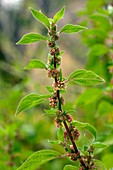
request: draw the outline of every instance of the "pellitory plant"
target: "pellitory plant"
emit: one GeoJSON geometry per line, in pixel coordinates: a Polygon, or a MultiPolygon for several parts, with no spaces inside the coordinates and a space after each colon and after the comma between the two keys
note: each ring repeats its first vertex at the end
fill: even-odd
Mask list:
{"type": "Polygon", "coordinates": [[[49,48],[48,59],[47,64],[40,60],[34,59],[30,60],[29,64],[25,67],[27,70],[34,69],[46,69],[48,77],[53,79],[53,85],[49,87],[47,85],[47,90],[51,93],[42,95],[36,94],[30,94],[24,97],[20,102],[16,111],[16,115],[21,112],[39,104],[45,101],[45,100],[49,100],[50,110],[45,110],[46,114],[51,115],[55,115],[55,121],[58,128],[58,140],[54,141],[56,144],[64,146],[64,155],[54,150],[44,150],[38,151],[31,155],[17,170],[35,170],[36,168],[52,159],[65,157],[71,159],[75,164],[75,166],[70,165],[66,165],[63,170],[73,170],[78,169],[83,170],[88,169],[86,170],[96,169],[96,160],[94,160],[94,156],[93,152],[96,145],[97,144],[93,141],[90,146],[84,147],[80,150],[77,145],[75,141],[79,140],[80,133],[77,127],[86,128],[96,139],[96,131],[94,127],[88,123],[84,123],[77,121],[73,120],[69,110],[63,110],[64,101],[63,94],[66,90],[67,83],[72,81],[76,84],[83,85],[97,85],[101,83],[106,82],[104,80],[93,72],[82,69],[76,70],[71,73],[68,78],[64,78],[62,73],[62,69],[60,67],[63,52],[61,51],[56,42],[60,37],[63,33],[71,34],[73,33],[77,33],[87,28],[79,25],[66,24],[61,30],[57,31],[57,22],[64,17],[65,7],[64,7],[57,13],[56,13],[53,19],[46,16],[40,11],[30,8],[30,10],[34,18],[40,22],[46,27],[48,31],[48,35],[44,36],[36,33],[31,33],[24,35],[20,41],[16,44],[27,44],[34,43],[40,41],[46,42],[49,48]],[[76,165],[77,160],[80,163],[76,165]]]}

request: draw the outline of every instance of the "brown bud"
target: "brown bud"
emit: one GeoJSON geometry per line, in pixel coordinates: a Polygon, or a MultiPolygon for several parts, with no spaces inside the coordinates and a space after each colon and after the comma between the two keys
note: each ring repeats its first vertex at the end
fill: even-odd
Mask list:
{"type": "Polygon", "coordinates": [[[55,46],[54,42],[49,42],[48,45],[50,47],[54,47],[55,46]]]}
{"type": "Polygon", "coordinates": [[[59,55],[60,53],[60,49],[58,48],[56,48],[56,54],[59,55]]]}
{"type": "Polygon", "coordinates": [[[68,114],[66,115],[67,119],[68,122],[72,122],[72,118],[71,115],[68,114]]]}
{"type": "Polygon", "coordinates": [[[59,39],[59,35],[55,35],[54,39],[57,40],[59,39]]]}
{"type": "Polygon", "coordinates": [[[54,55],[55,53],[55,49],[53,47],[50,52],[51,55],[54,55]]]}

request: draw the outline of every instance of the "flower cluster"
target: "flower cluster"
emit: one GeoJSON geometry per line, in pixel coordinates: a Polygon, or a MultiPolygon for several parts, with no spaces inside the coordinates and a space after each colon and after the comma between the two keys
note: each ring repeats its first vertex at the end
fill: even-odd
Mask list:
{"type": "Polygon", "coordinates": [[[60,76],[60,72],[58,70],[54,69],[50,70],[48,70],[48,77],[56,78],[60,76]]]}
{"type": "MultiPolygon", "coordinates": [[[[54,66],[54,60],[52,56],[49,56],[48,63],[48,65],[53,66],[54,66]]],[[[59,56],[55,59],[56,61],[57,66],[59,66],[61,63],[61,58],[59,56]]]]}
{"type": "Polygon", "coordinates": [[[50,24],[51,26],[51,30],[50,28],[49,34],[55,42],[56,41],[59,39],[59,36],[56,30],[57,30],[57,26],[54,22],[50,22],[52,23],[50,24]]]}
{"type": "Polygon", "coordinates": [[[55,94],[50,98],[49,99],[50,103],[50,107],[54,107],[53,108],[57,107],[58,100],[56,94],[55,94]]]}
{"type": "Polygon", "coordinates": [[[62,89],[66,89],[66,87],[65,82],[61,81],[56,81],[58,82],[54,82],[53,85],[55,91],[62,89]]]}
{"type": "Polygon", "coordinates": [[[72,150],[72,153],[68,153],[67,156],[71,158],[70,159],[74,161],[74,162],[79,158],[80,152],[79,150],[77,154],[75,152],[74,154],[72,150]]]}
{"type": "Polygon", "coordinates": [[[73,140],[78,140],[78,139],[80,135],[79,131],[74,127],[76,126],[70,125],[69,127],[69,131],[70,130],[72,134],[73,140]]]}
{"type": "Polygon", "coordinates": [[[62,120],[57,117],[55,120],[56,124],[56,125],[58,128],[62,126],[62,120]]]}
{"type": "Polygon", "coordinates": [[[57,48],[52,47],[54,48],[51,48],[50,53],[52,55],[59,55],[60,54],[60,50],[57,46],[57,48]]]}
{"type": "MultiPolygon", "coordinates": [[[[72,135],[73,139],[74,140],[78,140],[78,139],[80,135],[79,131],[74,127],[73,126],[69,126],[72,128],[69,129],[72,135]]],[[[67,131],[64,131],[64,139],[67,143],[69,141],[69,137],[68,136],[67,131]]],[[[72,148],[71,147],[71,149],[72,149],[72,148]]]]}
{"type": "MultiPolygon", "coordinates": [[[[96,168],[94,165],[93,157],[92,154],[94,150],[94,149],[91,145],[90,148],[87,149],[88,155],[84,156],[81,157],[83,158],[85,163],[89,170],[90,169],[92,170],[96,168]]],[[[80,170],[84,170],[84,166],[83,168],[82,166],[80,170]]]]}

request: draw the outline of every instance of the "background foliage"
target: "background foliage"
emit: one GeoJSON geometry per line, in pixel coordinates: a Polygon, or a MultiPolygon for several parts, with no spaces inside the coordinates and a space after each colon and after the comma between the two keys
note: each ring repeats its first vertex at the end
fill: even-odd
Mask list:
{"type": "MultiPolygon", "coordinates": [[[[77,24],[83,21],[82,24],[90,29],[82,34],[83,43],[78,34],[67,38],[66,35],[61,38],[61,48],[65,50],[62,66],[63,68],[64,76],[68,76],[75,68],[83,68],[85,63],[87,69],[94,71],[99,75],[103,77],[107,82],[105,86],[99,86],[96,88],[90,88],[86,90],[77,86],[73,87],[69,86],[67,95],[65,96],[68,109],[76,108],[76,114],[73,112],[73,117],[78,120],[82,120],[84,122],[88,122],[92,124],[97,128],[98,134],[98,139],[111,146],[96,156],[103,161],[108,169],[112,167],[113,149],[113,139],[112,135],[113,131],[113,99],[111,95],[113,88],[110,82],[111,82],[112,76],[108,68],[112,66],[111,57],[113,54],[113,45],[111,39],[113,37],[111,16],[108,10],[108,4],[111,4],[111,1],[100,0],[78,1],[59,0],[54,2],[52,0],[30,1],[23,0],[20,5],[13,5],[8,8],[2,4],[1,16],[0,33],[1,38],[0,43],[0,99],[1,97],[0,106],[0,136],[2,140],[0,140],[0,168],[6,170],[15,169],[20,166],[25,159],[35,151],[45,148],[49,149],[54,148],[59,151],[62,149],[56,145],[52,145],[46,141],[51,140],[55,138],[56,134],[56,130],[52,118],[43,116],[43,108],[47,108],[48,102],[27,111],[16,117],[14,115],[19,100],[29,92],[36,92],[43,93],[47,91],[43,84],[49,85],[52,84],[48,80],[43,70],[39,71],[26,71],[21,68],[24,68],[29,59],[34,57],[38,59],[42,58],[46,61],[47,48],[43,43],[25,46],[17,46],[15,45],[22,35],[26,33],[36,31],[45,35],[46,31],[44,27],[33,19],[28,9],[29,6],[42,10],[47,15],[51,17],[60,9],[65,5],[67,9],[65,20],[61,23],[59,23],[59,28],[66,22],[77,24]],[[77,12],[82,8],[83,8],[82,12],[77,12]]],[[[48,169],[51,170],[57,170],[62,169],[67,162],[63,160],[55,160],[48,163],[41,167],[40,170],[48,169]]]]}

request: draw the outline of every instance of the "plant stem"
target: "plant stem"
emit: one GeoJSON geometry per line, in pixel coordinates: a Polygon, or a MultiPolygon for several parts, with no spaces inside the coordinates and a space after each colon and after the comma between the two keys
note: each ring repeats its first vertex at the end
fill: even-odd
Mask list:
{"type": "MultiPolygon", "coordinates": [[[[73,139],[72,135],[66,122],[67,121],[63,121],[64,126],[66,130],[70,140],[73,146],[74,150],[76,154],[79,154],[78,157],[80,162],[82,166],[86,168],[86,166],[81,156],[80,155],[80,154],[77,147],[73,139]]],[[[60,98],[60,92],[58,89],[57,94],[57,95],[59,102],[59,111],[62,111],[62,108],[60,98]]]]}
{"type": "MultiPolygon", "coordinates": [[[[87,168],[81,156],[80,155],[79,151],[73,139],[73,137],[70,130],[69,129],[69,128],[66,121],[64,119],[63,123],[68,135],[71,142],[73,146],[75,152],[78,156],[78,158],[81,164],[84,168],[87,168]]],[[[60,95],[60,91],[58,89],[57,92],[58,104],[58,108],[61,113],[62,111],[62,107],[60,95]]],[[[54,54],[54,67],[56,70],[56,54],[54,54]]],[[[55,81],[57,84],[57,77],[55,77],[55,81]]]]}
{"type": "MultiPolygon", "coordinates": [[[[63,121],[62,122],[64,126],[66,131],[71,143],[72,143],[72,145],[74,150],[73,150],[79,160],[81,166],[86,169],[90,169],[85,165],[85,162],[81,156],[76,144],[73,137],[71,130],[70,130],[66,121],[64,118],[65,117],[62,117],[63,121]]],[[[56,49],[57,44],[56,46],[56,39],[54,37],[58,36],[57,35],[56,31],[52,32],[52,29],[50,30],[51,34],[51,40],[53,41],[54,47],[53,45],[51,46],[50,44],[51,52],[49,53],[54,52],[52,53],[53,57],[54,70],[57,70],[57,53],[61,50],[57,47],[56,49]]],[[[63,112],[62,107],[62,99],[60,95],[60,91],[58,88],[56,91],[56,96],[58,100],[58,109],[61,114],[63,112]]],[[[57,74],[54,78],[55,83],[58,84],[59,82],[59,77],[58,79],[57,74]]],[[[62,81],[61,79],[60,81],[62,81]]],[[[50,43],[51,45],[51,42],[50,43]]]]}

